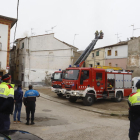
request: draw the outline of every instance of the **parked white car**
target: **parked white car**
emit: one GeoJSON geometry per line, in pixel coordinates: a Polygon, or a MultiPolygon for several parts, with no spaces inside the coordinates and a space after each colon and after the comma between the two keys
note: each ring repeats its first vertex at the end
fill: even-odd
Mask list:
{"type": "Polygon", "coordinates": [[[140,79],[140,77],[136,77],[132,78],[132,93],[135,93],[137,91],[136,84],[140,79]]]}

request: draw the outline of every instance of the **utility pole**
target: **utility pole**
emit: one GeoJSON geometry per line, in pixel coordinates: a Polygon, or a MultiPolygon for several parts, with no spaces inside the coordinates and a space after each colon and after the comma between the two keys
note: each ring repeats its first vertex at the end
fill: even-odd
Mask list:
{"type": "Polygon", "coordinates": [[[74,46],[74,44],[75,36],[79,34],[74,34],[73,46],[74,46]]]}
{"type": "Polygon", "coordinates": [[[33,30],[33,28],[31,28],[31,36],[35,35],[36,34],[32,32],[33,30]]]}
{"type": "Polygon", "coordinates": [[[32,32],[33,28],[31,28],[31,37],[33,33],[32,32]]]}

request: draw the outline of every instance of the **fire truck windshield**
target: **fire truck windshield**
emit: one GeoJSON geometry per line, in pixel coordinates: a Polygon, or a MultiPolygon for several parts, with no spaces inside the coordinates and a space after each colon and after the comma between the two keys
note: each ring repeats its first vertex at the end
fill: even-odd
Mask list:
{"type": "Polygon", "coordinates": [[[61,81],[62,79],[62,73],[54,73],[54,75],[53,79],[57,81],[61,81]]]}
{"type": "Polygon", "coordinates": [[[64,77],[64,79],[73,80],[77,80],[79,74],[79,70],[66,70],[64,77]]]}

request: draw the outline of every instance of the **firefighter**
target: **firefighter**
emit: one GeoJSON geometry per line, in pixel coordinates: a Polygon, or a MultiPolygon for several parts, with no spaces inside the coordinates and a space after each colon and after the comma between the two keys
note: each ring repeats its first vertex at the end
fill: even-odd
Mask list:
{"type": "Polygon", "coordinates": [[[29,85],[29,90],[26,91],[24,95],[24,104],[26,108],[26,115],[27,119],[26,117],[27,120],[26,125],[30,125],[29,124],[30,117],[29,119],[30,115],[31,112],[31,125],[35,124],[34,123],[34,117],[35,109],[36,103],[35,105],[36,99],[36,97],[39,97],[40,95],[38,91],[34,90],[33,89],[32,85],[29,85]]]}
{"type": "Polygon", "coordinates": [[[95,33],[95,39],[98,39],[99,32],[97,30],[95,33]]]}
{"type": "Polygon", "coordinates": [[[102,39],[103,37],[103,33],[101,29],[100,33],[100,37],[98,38],[102,39]]]}
{"type": "Polygon", "coordinates": [[[139,133],[140,129],[140,81],[139,81],[136,83],[137,91],[136,93],[132,93],[129,97],[128,99],[129,109],[129,117],[130,123],[129,136],[130,140],[138,140],[139,133]]]}
{"type": "Polygon", "coordinates": [[[10,84],[11,82],[11,76],[8,74],[4,74],[6,75],[2,76],[2,81],[3,81],[0,85],[0,131],[8,130],[10,127],[10,113],[11,115],[13,111],[14,101],[14,86],[10,84]]]}

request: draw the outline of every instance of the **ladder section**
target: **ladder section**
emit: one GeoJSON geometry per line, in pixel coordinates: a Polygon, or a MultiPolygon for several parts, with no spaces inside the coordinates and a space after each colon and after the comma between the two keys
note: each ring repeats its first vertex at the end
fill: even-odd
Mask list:
{"type": "Polygon", "coordinates": [[[95,33],[95,38],[84,51],[81,55],[76,61],[74,64],[75,66],[79,65],[81,67],[84,62],[94,48],[94,46],[95,46],[97,41],[99,40],[97,39],[103,39],[103,33],[101,30],[99,34],[97,30],[95,33]]]}

